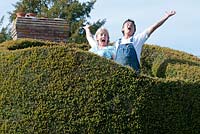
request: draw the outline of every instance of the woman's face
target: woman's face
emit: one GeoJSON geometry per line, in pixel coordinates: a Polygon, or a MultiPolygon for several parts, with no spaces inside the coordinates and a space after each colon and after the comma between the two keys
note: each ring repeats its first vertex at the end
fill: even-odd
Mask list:
{"type": "Polygon", "coordinates": [[[107,46],[108,44],[108,37],[109,39],[107,32],[103,31],[101,31],[96,37],[96,39],[98,43],[99,46],[107,46]]]}

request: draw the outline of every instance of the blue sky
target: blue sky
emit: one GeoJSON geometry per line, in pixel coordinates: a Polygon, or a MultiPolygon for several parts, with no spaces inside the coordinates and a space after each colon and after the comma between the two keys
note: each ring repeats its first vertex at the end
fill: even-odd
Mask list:
{"type": "MultiPolygon", "coordinates": [[[[177,50],[183,51],[193,55],[200,56],[200,16],[199,14],[200,10],[199,6],[200,2],[199,0],[176,0],[170,1],[148,0],[97,0],[90,14],[91,18],[87,19],[91,22],[106,18],[106,24],[104,25],[109,31],[111,39],[109,40],[114,41],[122,36],[121,32],[121,28],[122,24],[125,20],[129,18],[135,20],[137,28],[136,33],[142,32],[146,28],[156,22],[164,15],[165,11],[175,10],[177,13],[176,15],[170,18],[158,29],[153,33],[146,43],[148,44],[152,44],[170,48],[177,50]]],[[[15,3],[20,0],[5,0],[0,6],[0,17],[8,12],[13,10],[11,3],[15,3]]],[[[79,0],[82,1],[89,1],[87,0],[79,0]]]]}

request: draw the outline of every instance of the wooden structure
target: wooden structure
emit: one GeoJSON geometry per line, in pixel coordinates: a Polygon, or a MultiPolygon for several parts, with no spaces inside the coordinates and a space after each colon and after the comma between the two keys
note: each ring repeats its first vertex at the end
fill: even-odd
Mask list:
{"type": "Polygon", "coordinates": [[[11,32],[12,37],[14,40],[22,38],[30,38],[35,39],[46,40],[56,42],[67,42],[68,36],[69,38],[70,29],[69,25],[64,19],[56,18],[45,18],[27,17],[18,17],[14,20],[13,25],[11,32]]]}

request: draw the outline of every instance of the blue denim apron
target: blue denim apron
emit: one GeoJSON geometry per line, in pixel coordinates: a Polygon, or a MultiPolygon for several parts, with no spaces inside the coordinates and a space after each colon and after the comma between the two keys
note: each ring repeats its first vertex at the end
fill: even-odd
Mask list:
{"type": "MultiPolygon", "coordinates": [[[[119,43],[119,44],[116,54],[115,61],[120,64],[125,66],[129,66],[136,70],[137,71],[139,71],[140,67],[140,66],[137,56],[135,49],[132,43],[124,44],[121,44],[121,38],[118,43],[119,43]]],[[[131,41],[132,42],[133,38],[131,41]]]]}

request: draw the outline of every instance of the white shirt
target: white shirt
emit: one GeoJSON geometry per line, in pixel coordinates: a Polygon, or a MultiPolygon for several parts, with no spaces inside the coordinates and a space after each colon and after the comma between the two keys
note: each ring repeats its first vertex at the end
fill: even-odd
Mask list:
{"type": "Polygon", "coordinates": [[[119,43],[122,44],[126,44],[130,43],[134,46],[137,56],[139,62],[140,64],[140,60],[142,48],[145,42],[148,38],[147,30],[146,30],[141,33],[134,35],[127,39],[126,40],[123,36],[121,39],[121,43],[120,40],[120,39],[115,43],[116,51],[116,53],[119,45],[119,43]]]}

